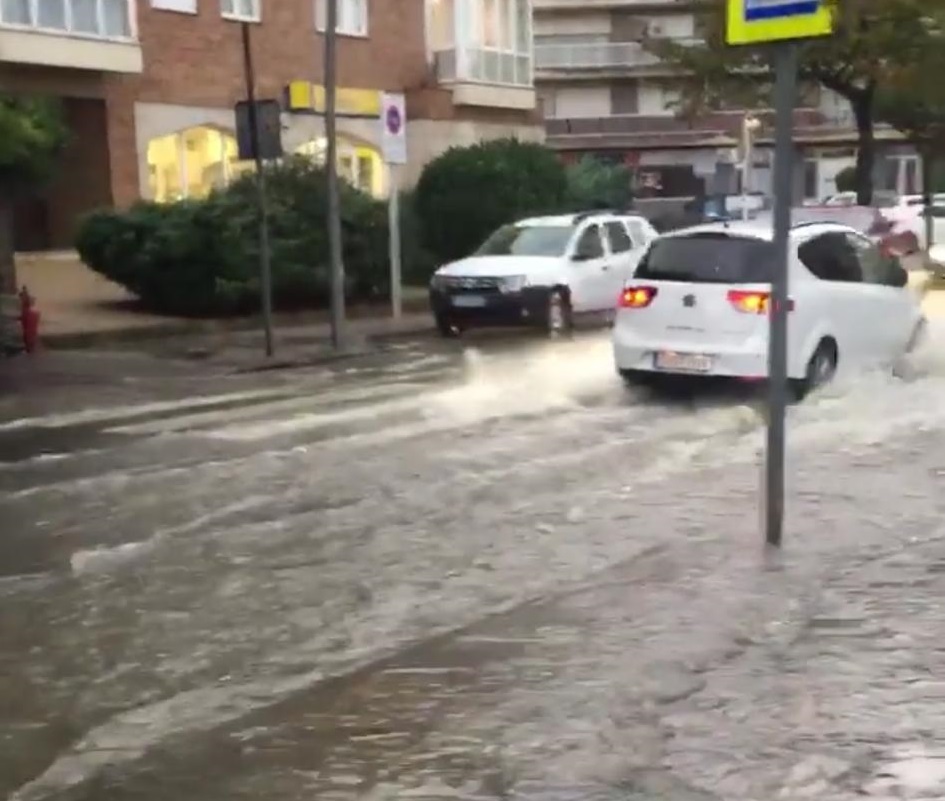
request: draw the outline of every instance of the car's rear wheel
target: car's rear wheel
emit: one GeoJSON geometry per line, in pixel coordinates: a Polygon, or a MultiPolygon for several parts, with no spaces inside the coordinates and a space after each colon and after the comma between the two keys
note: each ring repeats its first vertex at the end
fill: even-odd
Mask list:
{"type": "Polygon", "coordinates": [[[560,289],[555,289],[549,292],[545,317],[546,331],[549,337],[556,338],[570,335],[573,328],[573,318],[571,306],[565,292],[560,289]]]}
{"type": "Polygon", "coordinates": [[[838,361],[838,354],[835,342],[826,339],[821,341],[808,362],[804,378],[794,382],[794,391],[798,400],[802,400],[816,390],[829,383],[833,378],[836,372],[838,361]]]}

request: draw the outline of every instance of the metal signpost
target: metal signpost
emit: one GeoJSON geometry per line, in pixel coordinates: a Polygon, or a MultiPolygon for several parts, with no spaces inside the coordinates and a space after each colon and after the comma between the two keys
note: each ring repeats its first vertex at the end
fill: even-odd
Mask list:
{"type": "Polygon", "coordinates": [[[324,46],[325,106],[326,170],[328,218],[328,232],[331,274],[331,337],[333,347],[338,350],[344,347],[346,318],[345,299],[345,282],[337,157],[337,42],[338,0],[326,0],[326,22],[324,46]]]}
{"type": "Polygon", "coordinates": [[[768,362],[769,398],[764,497],[764,520],[766,543],[772,546],[780,546],[782,541],[784,509],[785,439],[785,417],[787,401],[788,249],[790,231],[793,182],[792,120],[797,86],[797,41],[831,35],[833,28],[833,14],[826,0],[727,0],[726,41],[729,46],[771,45],[775,77],[774,100],[776,123],[774,165],[774,234],[775,262],[770,305],[770,325],[768,362]]]}
{"type": "Polygon", "coordinates": [[[396,166],[407,164],[405,99],[403,94],[383,93],[381,101],[381,130],[382,157],[389,170],[389,232],[391,293],[392,313],[395,319],[402,316],[402,284],[399,200],[399,190],[397,183],[396,166]]]}

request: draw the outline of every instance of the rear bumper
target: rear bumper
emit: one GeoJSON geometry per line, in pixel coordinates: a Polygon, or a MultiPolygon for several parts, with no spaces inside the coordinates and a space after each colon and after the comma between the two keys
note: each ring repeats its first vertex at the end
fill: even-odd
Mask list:
{"type": "Polygon", "coordinates": [[[768,372],[767,339],[759,337],[752,338],[736,346],[722,347],[694,342],[669,344],[646,339],[623,328],[615,328],[613,340],[614,359],[618,372],[649,372],[662,374],[697,375],[759,379],[767,378],[768,372]],[[679,354],[706,355],[713,359],[710,370],[697,372],[665,370],[656,366],[657,353],[667,351],[679,354]]]}
{"type": "Polygon", "coordinates": [[[476,307],[457,306],[454,299],[464,296],[430,289],[430,307],[437,318],[464,327],[513,326],[538,326],[546,324],[549,288],[529,287],[519,293],[511,293],[505,294],[494,292],[481,295],[484,305],[476,307]]]}

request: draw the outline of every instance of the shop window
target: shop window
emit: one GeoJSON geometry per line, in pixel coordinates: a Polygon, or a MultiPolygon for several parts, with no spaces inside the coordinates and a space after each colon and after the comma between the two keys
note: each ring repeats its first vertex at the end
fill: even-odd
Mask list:
{"type": "Polygon", "coordinates": [[[235,176],[253,168],[251,163],[239,163],[237,144],[233,135],[214,128],[201,126],[151,140],[147,152],[150,192],[151,198],[159,202],[171,202],[187,198],[205,198],[213,189],[227,185],[235,176]]]}
{"type": "MultiPolygon", "coordinates": [[[[384,169],[378,150],[339,137],[337,159],[339,176],[345,181],[361,190],[374,196],[381,196],[384,190],[383,181],[384,169]]],[[[295,150],[297,154],[309,156],[324,164],[327,146],[324,139],[317,139],[304,143],[295,150]]]]}

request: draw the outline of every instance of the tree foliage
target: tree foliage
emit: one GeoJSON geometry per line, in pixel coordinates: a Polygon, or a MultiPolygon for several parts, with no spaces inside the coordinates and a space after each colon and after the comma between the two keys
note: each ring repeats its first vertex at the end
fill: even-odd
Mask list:
{"type": "Polygon", "coordinates": [[[58,102],[45,98],[0,95],[0,187],[6,192],[27,190],[46,180],[54,168],[57,156],[65,142],[66,132],[58,102]]]}
{"type": "MultiPolygon", "coordinates": [[[[945,0],[828,0],[833,11],[835,34],[829,38],[813,39],[800,43],[799,78],[802,83],[816,84],[840,95],[850,103],[858,134],[858,153],[856,169],[856,189],[861,203],[869,203],[872,195],[872,177],[875,158],[874,122],[878,94],[889,87],[892,77],[940,44],[940,21],[945,0]]],[[[738,102],[749,108],[768,105],[773,77],[770,50],[764,47],[728,47],[725,43],[724,3],[718,3],[706,14],[705,45],[682,46],[668,42],[653,42],[650,46],[693,76],[687,83],[682,106],[690,112],[738,102]]]]}
{"type": "Polygon", "coordinates": [[[426,165],[417,184],[415,198],[417,212],[422,222],[425,245],[440,263],[465,257],[477,248],[488,235],[499,226],[517,218],[561,210],[567,194],[567,182],[564,167],[553,152],[542,145],[510,139],[485,141],[468,147],[453,147],[426,165]]]}
{"type": "Polygon", "coordinates": [[[632,173],[626,166],[619,164],[611,164],[591,156],[586,156],[577,162],[566,167],[567,193],[567,203],[570,209],[577,211],[595,208],[627,208],[633,199],[632,186],[632,173]]]}

